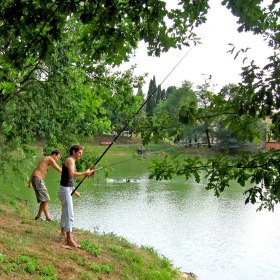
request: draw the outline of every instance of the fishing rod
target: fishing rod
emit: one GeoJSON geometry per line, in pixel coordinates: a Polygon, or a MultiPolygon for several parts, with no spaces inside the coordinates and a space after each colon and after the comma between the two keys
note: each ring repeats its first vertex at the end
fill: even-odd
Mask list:
{"type": "MultiPolygon", "coordinates": [[[[152,93],[151,95],[147,97],[147,98],[142,104],[139,108],[134,114],[133,118],[138,114],[147,103],[153,96],[158,90],[165,81],[172,73],[184,59],[190,52],[192,50],[193,46],[185,53],[185,54],[176,64],[172,69],[162,81],[158,86],[152,93]]],[[[90,170],[94,170],[96,165],[97,165],[107,152],[120,136],[127,128],[129,125],[129,120],[115,137],[113,140],[108,146],[97,160],[90,168],[90,170]]],[[[79,183],[72,192],[71,194],[72,196],[75,192],[80,186],[88,176],[89,175],[85,175],[79,183]]]]}

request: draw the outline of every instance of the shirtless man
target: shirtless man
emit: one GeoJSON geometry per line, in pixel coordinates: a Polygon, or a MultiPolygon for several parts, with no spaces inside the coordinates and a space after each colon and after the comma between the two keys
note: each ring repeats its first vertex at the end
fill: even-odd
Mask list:
{"type": "Polygon", "coordinates": [[[47,221],[51,221],[51,218],[48,209],[48,202],[50,199],[47,189],[45,185],[44,180],[47,174],[48,170],[50,166],[54,167],[57,171],[61,173],[62,171],[61,167],[58,166],[56,162],[60,157],[61,154],[59,150],[55,150],[51,152],[51,155],[45,157],[39,162],[37,166],[34,170],[32,174],[28,183],[28,187],[33,187],[36,195],[37,201],[40,205],[39,210],[35,219],[36,220],[40,219],[41,216],[44,211],[44,213],[47,221]]]}

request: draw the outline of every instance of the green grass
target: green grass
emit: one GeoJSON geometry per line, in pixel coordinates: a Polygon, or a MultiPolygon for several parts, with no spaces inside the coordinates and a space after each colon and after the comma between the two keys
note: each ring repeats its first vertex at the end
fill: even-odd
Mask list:
{"type": "Polygon", "coordinates": [[[59,226],[58,222],[39,222],[34,220],[25,201],[13,199],[0,195],[1,205],[0,217],[1,221],[0,230],[0,279],[37,279],[41,280],[70,279],[103,279],[122,280],[126,279],[141,280],[171,280],[180,279],[180,272],[172,266],[172,263],[166,258],[158,254],[153,248],[139,247],[129,242],[124,238],[111,233],[107,234],[91,233],[92,232],[75,229],[74,232],[75,238],[81,245],[82,249],[65,249],[56,239],[59,232],[59,226]],[[22,209],[19,216],[19,209],[22,209]]]}
{"type": "MultiPolygon", "coordinates": [[[[10,191],[8,190],[26,187],[22,182],[6,189],[5,194],[0,194],[1,203],[0,208],[0,279],[39,279],[43,280],[62,279],[103,279],[122,280],[126,279],[141,280],[171,280],[180,279],[181,274],[168,259],[160,255],[152,248],[139,247],[129,242],[124,238],[111,233],[103,234],[75,229],[74,233],[75,239],[81,244],[82,250],[65,250],[55,241],[59,231],[58,222],[42,222],[34,221],[34,215],[29,206],[27,195],[28,191],[10,191]]],[[[121,154],[129,156],[136,153],[137,148],[141,147],[142,143],[119,143],[112,146],[108,155],[121,154]]],[[[153,155],[170,148],[169,144],[151,145],[145,148],[153,155]]],[[[96,153],[102,153],[107,147],[94,144],[93,148],[96,153]]],[[[6,186],[0,179],[0,187],[6,186]]]]}
{"type": "Polygon", "coordinates": [[[99,247],[98,247],[90,241],[88,240],[84,240],[80,241],[80,244],[81,248],[92,254],[97,257],[101,254],[103,250],[99,247]]]}
{"type": "Polygon", "coordinates": [[[11,274],[12,271],[14,273],[12,274],[25,275],[31,275],[38,276],[38,279],[58,279],[57,273],[57,269],[52,265],[45,265],[40,262],[36,256],[33,256],[21,255],[18,257],[14,258],[10,257],[6,257],[2,255],[2,258],[0,258],[0,262],[2,267],[2,271],[7,275],[11,274]]]}

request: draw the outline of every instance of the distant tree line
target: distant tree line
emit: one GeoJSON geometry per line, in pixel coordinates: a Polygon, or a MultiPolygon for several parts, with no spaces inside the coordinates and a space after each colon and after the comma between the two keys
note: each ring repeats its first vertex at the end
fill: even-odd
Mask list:
{"type": "Polygon", "coordinates": [[[146,95],[147,101],[145,108],[145,118],[142,113],[142,125],[137,127],[135,132],[140,132],[145,143],[153,140],[167,139],[176,143],[183,143],[187,146],[199,146],[203,144],[210,148],[214,145],[221,150],[239,150],[244,144],[253,143],[257,144],[261,142],[265,139],[266,127],[264,122],[252,116],[238,117],[236,111],[233,111],[233,105],[239,97],[235,90],[238,86],[231,84],[223,87],[219,96],[210,90],[211,80],[205,80],[205,83],[194,89],[192,83],[187,81],[183,82],[181,87],[170,86],[166,91],[156,84],[156,79],[154,75],[149,84],[148,91],[146,95]]]}

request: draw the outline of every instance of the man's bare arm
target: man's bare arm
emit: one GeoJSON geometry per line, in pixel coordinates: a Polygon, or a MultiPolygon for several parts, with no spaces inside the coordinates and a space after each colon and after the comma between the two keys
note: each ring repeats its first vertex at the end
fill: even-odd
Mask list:
{"type": "Polygon", "coordinates": [[[58,172],[62,173],[62,168],[59,166],[58,165],[55,161],[55,160],[51,158],[50,161],[50,165],[55,168],[58,172]]]}
{"type": "Polygon", "coordinates": [[[68,158],[65,163],[65,164],[68,169],[70,178],[76,178],[82,176],[88,176],[92,175],[93,171],[89,169],[88,170],[83,172],[79,172],[75,171],[75,163],[73,159],[69,158],[68,158]]]}

